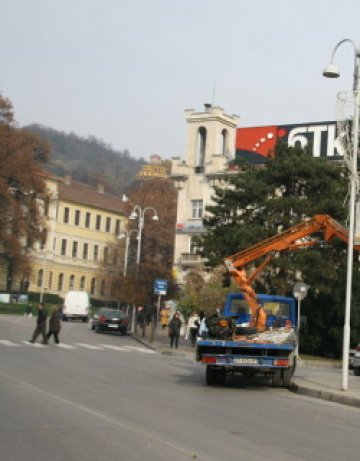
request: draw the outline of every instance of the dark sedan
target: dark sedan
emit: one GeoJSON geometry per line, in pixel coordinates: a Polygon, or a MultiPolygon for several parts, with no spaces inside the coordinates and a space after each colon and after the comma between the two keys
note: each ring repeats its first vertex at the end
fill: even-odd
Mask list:
{"type": "Polygon", "coordinates": [[[101,308],[97,313],[97,319],[95,325],[95,331],[98,332],[111,331],[115,332],[119,332],[123,335],[127,335],[128,325],[128,317],[123,311],[119,310],[112,309],[106,308],[101,308]]]}

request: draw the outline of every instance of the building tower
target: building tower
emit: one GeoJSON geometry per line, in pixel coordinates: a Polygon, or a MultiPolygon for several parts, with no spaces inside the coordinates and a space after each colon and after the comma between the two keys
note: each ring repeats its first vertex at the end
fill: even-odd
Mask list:
{"type": "Polygon", "coordinates": [[[202,259],[196,252],[193,237],[204,232],[202,220],[206,206],[211,205],[214,186],[221,182],[235,156],[236,132],[239,116],[225,114],[222,108],[205,104],[204,112],[197,112],[191,109],[185,111],[187,130],[186,155],[185,160],[178,158],[173,158],[171,176],[178,190],[177,213],[177,219],[174,256],[174,268],[175,276],[179,284],[183,284],[184,278],[189,269],[202,264],[202,259]]]}

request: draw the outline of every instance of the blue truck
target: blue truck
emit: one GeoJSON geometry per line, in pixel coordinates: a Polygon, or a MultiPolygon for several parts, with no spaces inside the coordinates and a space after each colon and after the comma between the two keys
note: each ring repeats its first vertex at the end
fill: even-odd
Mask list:
{"type": "Polygon", "coordinates": [[[224,307],[220,315],[212,317],[208,324],[208,330],[206,338],[198,340],[196,350],[196,360],[206,366],[206,384],[211,385],[224,383],[228,375],[241,374],[246,378],[250,378],[259,373],[270,375],[273,387],[290,387],[298,358],[297,308],[293,298],[274,295],[257,294],[257,302],[264,310],[266,314],[266,329],[261,332],[249,326],[251,315],[251,309],[246,299],[242,293],[232,293],[227,296],[224,307]]]}

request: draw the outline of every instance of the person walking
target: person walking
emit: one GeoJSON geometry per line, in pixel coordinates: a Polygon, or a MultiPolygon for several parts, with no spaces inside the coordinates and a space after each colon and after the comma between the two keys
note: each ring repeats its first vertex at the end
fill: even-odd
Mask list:
{"type": "Polygon", "coordinates": [[[29,303],[26,305],[25,312],[24,316],[28,318],[28,317],[32,317],[32,305],[29,303]]]}
{"type": "Polygon", "coordinates": [[[167,308],[163,307],[162,307],[160,311],[160,322],[163,330],[168,326],[169,320],[169,313],[167,308]]]}
{"type": "Polygon", "coordinates": [[[46,332],[47,314],[45,308],[45,306],[41,301],[38,305],[38,310],[36,323],[36,327],[33,333],[32,338],[29,342],[31,343],[35,343],[39,335],[41,334],[43,339],[43,344],[48,344],[48,342],[46,332]]]}
{"type": "Polygon", "coordinates": [[[196,339],[198,334],[198,332],[200,325],[200,319],[199,315],[195,312],[193,312],[190,316],[188,321],[187,328],[186,339],[189,338],[190,340],[191,346],[194,347],[196,343],[196,339]]]}
{"type": "Polygon", "coordinates": [[[176,349],[178,348],[180,333],[181,326],[181,322],[179,314],[176,312],[173,316],[169,323],[169,328],[170,346],[171,348],[175,347],[176,349]]]}
{"type": "Polygon", "coordinates": [[[61,329],[61,318],[62,316],[61,307],[57,308],[53,307],[51,316],[49,320],[49,330],[47,334],[47,340],[49,340],[52,334],[54,336],[54,340],[56,344],[59,344],[59,333],[61,329]]]}

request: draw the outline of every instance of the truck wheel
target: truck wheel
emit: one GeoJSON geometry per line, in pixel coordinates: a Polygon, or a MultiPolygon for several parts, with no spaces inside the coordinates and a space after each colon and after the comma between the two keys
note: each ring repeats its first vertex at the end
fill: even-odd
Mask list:
{"type": "Polygon", "coordinates": [[[290,367],[282,370],[281,374],[282,378],[282,386],[285,388],[289,388],[291,385],[294,372],[294,366],[292,366],[290,367]]]}
{"type": "Polygon", "coordinates": [[[282,376],[281,371],[280,369],[276,369],[273,373],[272,378],[272,386],[275,387],[281,387],[282,385],[282,376]]]}
{"type": "Polygon", "coordinates": [[[354,367],[354,375],[356,376],[360,376],[360,368],[358,367],[354,367]]]}
{"type": "Polygon", "coordinates": [[[217,381],[217,371],[214,367],[207,365],[206,370],[206,384],[209,385],[214,385],[217,381]]]}
{"type": "Polygon", "coordinates": [[[224,385],[226,380],[226,370],[224,369],[219,369],[221,370],[216,370],[216,383],[220,385],[224,385]]]}

